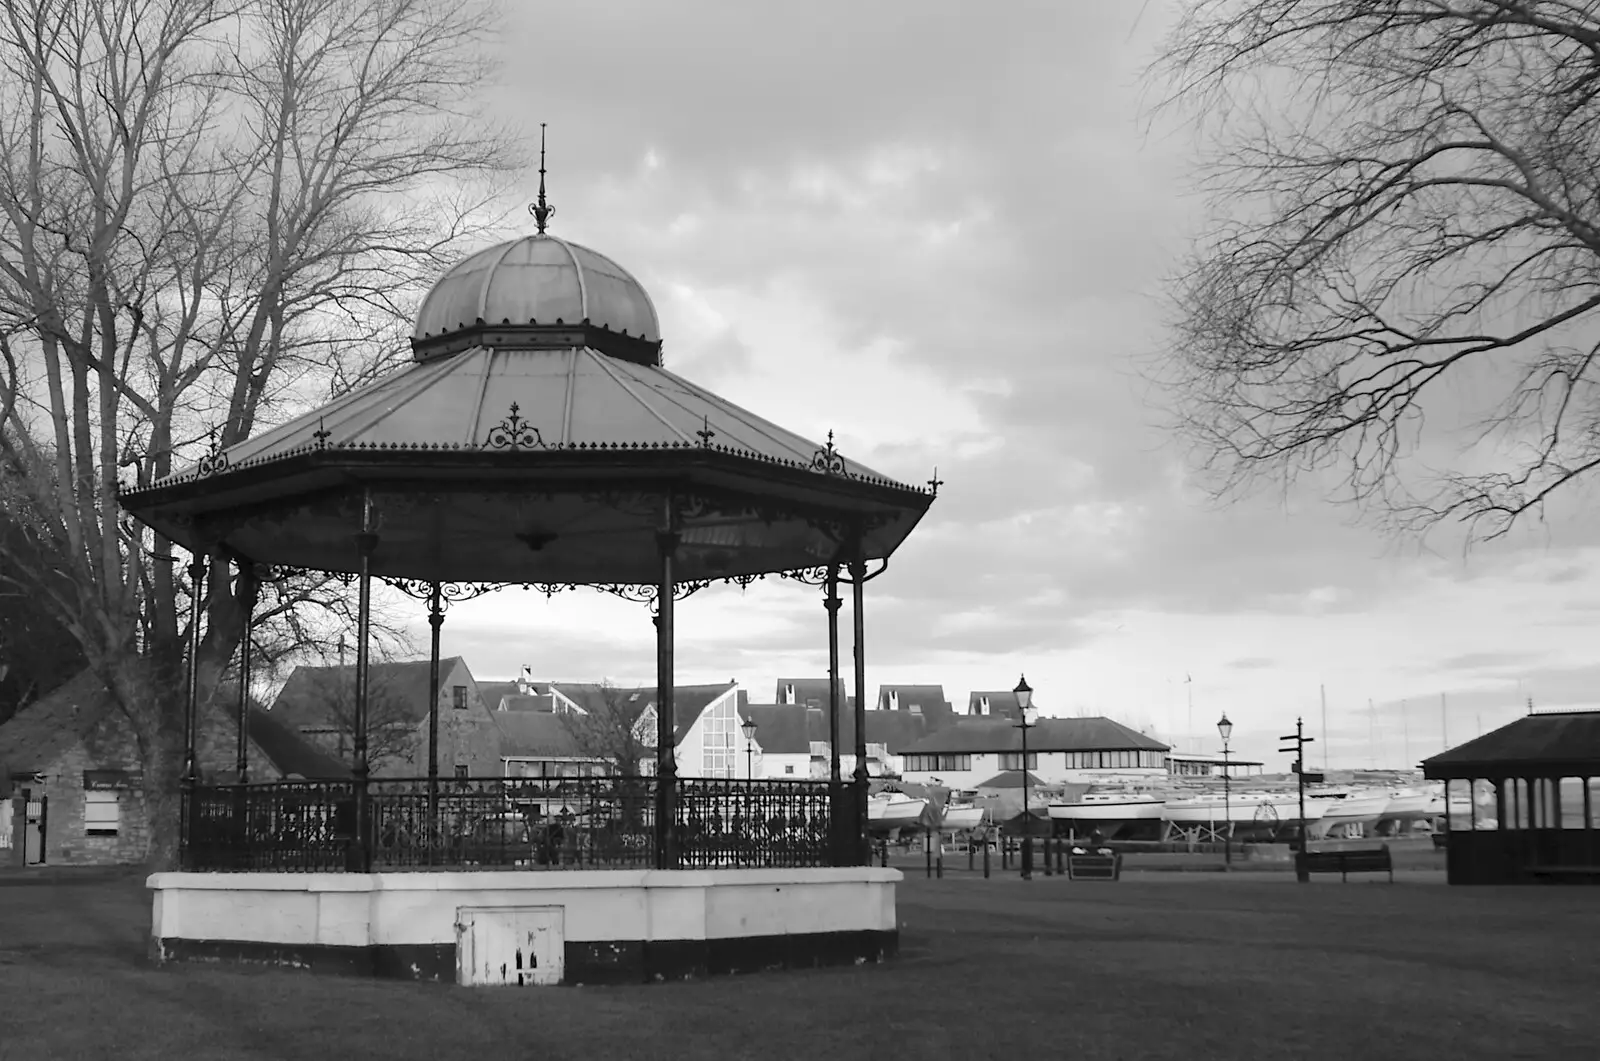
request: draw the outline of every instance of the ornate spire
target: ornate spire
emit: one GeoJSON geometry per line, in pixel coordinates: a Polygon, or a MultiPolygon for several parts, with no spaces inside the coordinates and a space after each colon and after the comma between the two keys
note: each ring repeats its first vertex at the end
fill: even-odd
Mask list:
{"type": "Polygon", "coordinates": [[[530,205],[529,209],[535,220],[538,234],[545,234],[549,217],[554,216],[555,208],[548,203],[546,197],[545,178],[546,174],[545,163],[545,133],[546,123],[541,122],[541,141],[538,197],[536,203],[530,205]]]}

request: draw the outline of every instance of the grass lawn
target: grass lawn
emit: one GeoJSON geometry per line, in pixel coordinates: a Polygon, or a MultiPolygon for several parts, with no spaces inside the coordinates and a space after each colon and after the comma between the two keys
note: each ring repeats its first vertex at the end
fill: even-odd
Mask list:
{"type": "Polygon", "coordinates": [[[1299,887],[1289,874],[1140,874],[1113,884],[999,877],[987,881],[965,874],[932,881],[910,876],[900,892],[902,956],[886,966],[769,974],[623,988],[478,989],[332,978],[289,971],[203,966],[154,969],[144,963],[150,904],[139,879],[0,888],[0,1059],[323,1059],[729,1059],[1008,1059],[1271,1058],[1351,1061],[1594,1057],[1600,1036],[1600,890],[1585,888],[1450,889],[1417,876],[1394,885],[1325,879],[1299,887]]]}

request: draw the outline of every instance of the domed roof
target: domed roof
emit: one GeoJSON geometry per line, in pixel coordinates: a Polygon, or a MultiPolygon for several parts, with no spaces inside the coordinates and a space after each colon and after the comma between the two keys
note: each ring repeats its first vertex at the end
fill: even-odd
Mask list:
{"type": "Polygon", "coordinates": [[[650,298],[640,283],[616,262],[592,250],[545,233],[515,239],[477,252],[445,272],[423,301],[415,323],[411,345],[419,362],[481,344],[500,348],[587,345],[631,361],[658,365],[661,339],[658,318],[650,298]]]}

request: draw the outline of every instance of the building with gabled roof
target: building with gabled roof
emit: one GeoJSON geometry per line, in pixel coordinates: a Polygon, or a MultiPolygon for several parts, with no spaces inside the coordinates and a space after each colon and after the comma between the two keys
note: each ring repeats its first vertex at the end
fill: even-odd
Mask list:
{"type": "MultiPolygon", "coordinates": [[[[1083,783],[1118,777],[1133,779],[1161,777],[1167,773],[1168,745],[1106,717],[1084,718],[1041,718],[1027,730],[1027,769],[1042,784],[1083,783]]],[[[903,776],[910,781],[942,784],[953,788],[970,789],[1000,773],[1024,769],[1021,728],[1006,718],[959,718],[954,725],[889,749],[903,758],[903,776]]]]}
{"type": "Polygon", "coordinates": [[[921,717],[925,722],[929,731],[941,729],[955,721],[956,715],[944,692],[942,685],[880,685],[876,707],[879,712],[903,712],[921,717]]]}
{"type": "MultiPolygon", "coordinates": [[[[430,662],[425,660],[372,663],[369,674],[368,725],[368,759],[372,777],[423,777],[427,774],[430,706],[438,704],[438,763],[441,777],[496,776],[499,772],[499,737],[472,673],[460,656],[440,659],[438,688],[430,689],[430,662]]],[[[355,677],[354,665],[311,666],[296,666],[270,708],[273,717],[342,762],[353,762],[352,732],[355,677]]]]}
{"type": "MultiPolygon", "coordinates": [[[[774,702],[778,704],[798,705],[826,710],[830,706],[829,681],[827,677],[814,678],[779,678],[776,682],[774,702]]],[[[838,681],[839,701],[842,710],[854,710],[855,698],[850,692],[846,680],[842,675],[838,681]]]]}
{"type": "Polygon", "coordinates": [[[996,690],[982,691],[970,691],[967,715],[973,717],[996,717],[1016,720],[1020,718],[1020,710],[1015,692],[1011,690],[996,690]]]}
{"type": "MultiPolygon", "coordinates": [[[[139,863],[148,856],[151,832],[147,815],[142,763],[134,730],[98,677],[86,669],[0,724],[0,813],[10,827],[1,829],[0,864],[113,865],[139,863]]],[[[328,776],[343,768],[297,734],[271,720],[259,709],[249,710],[246,726],[246,757],[251,780],[328,776]]],[[[198,706],[197,765],[203,781],[231,781],[237,776],[237,693],[225,685],[198,706]]]]}

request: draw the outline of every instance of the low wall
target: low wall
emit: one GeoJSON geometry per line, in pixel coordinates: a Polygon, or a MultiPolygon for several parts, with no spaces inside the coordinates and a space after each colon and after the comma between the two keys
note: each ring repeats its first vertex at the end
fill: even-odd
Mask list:
{"type": "MultiPolygon", "coordinates": [[[[852,868],[749,870],[403,873],[157,873],[146,882],[154,894],[151,951],[155,961],[210,960],[250,961],[374,976],[468,983],[485,983],[487,965],[460,960],[465,952],[489,953],[475,926],[537,912],[542,949],[554,938],[556,949],[541,965],[541,977],[557,965],[561,983],[621,983],[769,969],[884,960],[898,948],[894,886],[903,878],[898,869],[852,868]]],[[[523,952],[518,948],[502,973],[506,982],[519,982],[523,952]]]]}

